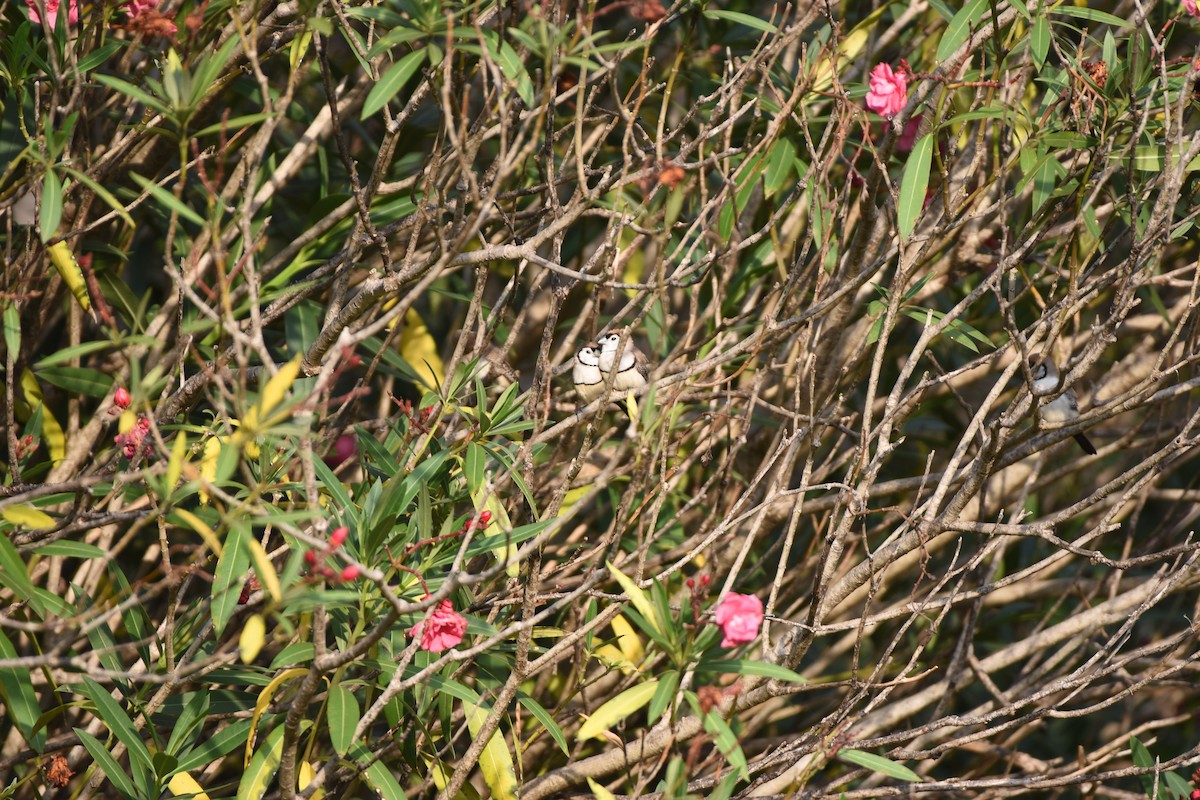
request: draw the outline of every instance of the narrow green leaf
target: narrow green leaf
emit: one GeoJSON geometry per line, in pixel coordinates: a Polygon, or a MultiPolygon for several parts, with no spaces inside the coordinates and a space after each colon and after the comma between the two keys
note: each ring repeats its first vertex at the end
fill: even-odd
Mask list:
{"type": "Polygon", "coordinates": [[[18,359],[21,347],[21,337],[20,316],[14,302],[8,300],[3,307],[3,324],[5,345],[14,362],[18,359]]]}
{"type": "Polygon", "coordinates": [[[737,660],[710,660],[702,661],[696,665],[696,673],[726,673],[759,676],[797,683],[807,683],[808,681],[804,676],[780,665],[760,661],[745,659],[737,660]]]}
{"type": "Polygon", "coordinates": [[[772,145],[767,157],[767,163],[764,179],[765,195],[771,197],[790,183],[795,183],[792,180],[795,163],[796,148],[792,141],[787,138],[781,138],[772,145]]]}
{"type": "Polygon", "coordinates": [[[113,380],[111,376],[93,369],[82,367],[56,366],[35,371],[38,378],[75,394],[101,398],[107,395],[112,388],[113,380]]]}
{"type": "Polygon", "coordinates": [[[929,178],[934,140],[934,134],[927,134],[919,139],[914,146],[905,165],[897,206],[898,226],[901,237],[907,239],[912,233],[923,209],[929,178]]]}
{"type": "Polygon", "coordinates": [[[167,106],[158,99],[139,88],[128,82],[113,76],[99,74],[94,77],[98,82],[123,94],[151,108],[160,114],[166,115],[169,110],[167,106]]]}
{"type": "Polygon", "coordinates": [[[101,65],[117,52],[129,44],[129,41],[111,40],[108,43],[80,58],[77,65],[80,73],[84,74],[101,65]]]}
{"type": "Polygon", "coordinates": [[[177,213],[186,219],[200,226],[204,226],[206,222],[200,215],[164,188],[136,173],[130,173],[133,180],[152,195],[161,204],[168,209],[177,213]]]}
{"type": "Polygon", "coordinates": [[[551,714],[539,703],[532,697],[519,689],[516,696],[518,702],[538,720],[565,755],[570,756],[569,745],[565,735],[551,714]]]}
{"type": "Polygon", "coordinates": [[[201,738],[199,744],[180,757],[174,772],[184,772],[209,765],[237,748],[244,746],[251,727],[254,722],[250,719],[242,719],[234,722],[211,736],[201,738]]]}
{"type": "Polygon", "coordinates": [[[53,169],[48,169],[44,177],[39,218],[39,225],[41,240],[44,244],[56,235],[61,220],[63,208],[63,192],[61,182],[53,169]]]}
{"type": "Polygon", "coordinates": [[[1078,18],[1102,24],[1111,25],[1118,28],[1123,28],[1129,24],[1127,20],[1094,8],[1075,6],[1068,4],[1062,4],[1050,9],[1050,13],[1078,18]]]}
{"type": "Polygon", "coordinates": [[[1031,55],[1036,71],[1040,73],[1044,66],[1051,42],[1051,33],[1049,24],[1045,16],[1040,16],[1035,22],[1030,34],[1031,55]]]}
{"type": "Polygon", "coordinates": [[[466,479],[468,490],[473,496],[483,488],[484,476],[484,469],[486,462],[487,454],[485,449],[474,441],[468,443],[464,461],[464,475],[466,479]]]}
{"type": "Polygon", "coordinates": [[[749,778],[748,764],[737,737],[725,719],[714,709],[704,715],[704,728],[713,738],[714,742],[730,764],[744,781],[749,778]]]}
{"type": "Polygon", "coordinates": [[[365,769],[363,773],[366,781],[382,800],[407,800],[407,796],[391,772],[384,763],[374,756],[372,752],[361,743],[354,743],[349,754],[350,758],[365,769]]]}
{"type": "MultiPolygon", "coordinates": [[[[86,186],[98,196],[131,227],[136,225],[119,200],[107,189],[82,172],[70,167],[63,168],[73,179],[86,186]]],[[[108,345],[108,342],[98,344],[108,345]]]]}
{"type": "Polygon", "coordinates": [[[422,48],[407,55],[392,65],[381,77],[369,93],[364,103],[360,117],[365,120],[375,114],[399,92],[426,60],[427,50],[422,48]]]}
{"type": "Polygon", "coordinates": [[[281,761],[285,724],[279,724],[269,735],[253,756],[242,774],[237,793],[237,800],[261,800],[273,779],[281,761]]]}
{"type": "Polygon", "coordinates": [[[331,741],[336,752],[345,756],[353,742],[353,735],[360,718],[360,707],[354,695],[344,684],[338,684],[330,690],[328,704],[327,718],[331,741]]]}
{"type": "Polygon", "coordinates": [[[73,728],[74,731],[91,756],[93,760],[122,796],[132,799],[138,796],[137,790],[132,781],[120,766],[116,760],[102,743],[86,731],[80,728],[73,728]]]}
{"type": "Polygon", "coordinates": [[[212,601],[211,610],[214,629],[220,635],[236,608],[240,590],[240,584],[249,566],[249,553],[243,539],[249,534],[242,525],[235,523],[227,535],[221,555],[217,563],[212,588],[212,601]]]}
{"type": "Polygon", "coordinates": [[[88,698],[96,708],[97,715],[126,747],[131,759],[149,771],[153,771],[153,762],[148,749],[125,711],[105,688],[89,677],[83,676],[83,684],[78,688],[78,693],[88,698]]]}
{"type": "Polygon", "coordinates": [[[707,19],[723,20],[746,26],[766,33],[773,34],[778,32],[778,28],[766,20],[744,13],[720,9],[706,9],[703,13],[707,19]]]}
{"type": "Polygon", "coordinates": [[[648,724],[653,725],[668,709],[676,694],[679,684],[679,671],[671,669],[664,672],[659,680],[659,684],[649,704],[647,720],[648,724]]]}
{"type": "Polygon", "coordinates": [[[211,125],[196,132],[193,136],[197,138],[218,133],[223,130],[236,132],[240,129],[273,118],[273,114],[257,113],[236,117],[211,125]]]}
{"type": "Polygon", "coordinates": [[[970,0],[956,13],[949,23],[939,43],[936,55],[936,61],[940,63],[950,58],[967,39],[973,30],[977,29],[979,22],[988,6],[988,0],[970,0]]]}
{"type": "MultiPolygon", "coordinates": [[[[46,732],[43,728],[35,732],[41,712],[31,678],[30,669],[5,668],[0,670],[0,684],[8,716],[15,724],[25,741],[37,752],[41,752],[45,746],[46,732]]],[[[0,659],[14,659],[18,657],[18,653],[4,632],[0,629],[0,659]]]]}
{"type": "Polygon", "coordinates": [[[841,749],[837,756],[839,760],[869,769],[896,779],[912,782],[921,782],[921,777],[908,768],[885,757],[863,751],[852,749],[841,749]]]}
{"type": "Polygon", "coordinates": [[[664,621],[660,619],[656,608],[648,595],[632,579],[625,575],[610,562],[606,562],[610,572],[628,596],[636,609],[648,625],[652,627],[655,632],[661,635],[665,635],[665,626],[664,621]]]}
{"type": "Polygon", "coordinates": [[[68,557],[88,559],[104,557],[106,553],[103,549],[89,543],[73,541],[64,539],[37,547],[33,552],[43,556],[51,556],[68,557]]]}

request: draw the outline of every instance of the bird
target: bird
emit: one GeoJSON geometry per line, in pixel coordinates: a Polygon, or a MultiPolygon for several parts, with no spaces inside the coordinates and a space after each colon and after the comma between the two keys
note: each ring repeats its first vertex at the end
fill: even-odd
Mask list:
{"type": "Polygon", "coordinates": [[[626,392],[645,385],[648,381],[650,372],[648,361],[643,353],[628,340],[621,349],[621,336],[614,332],[601,337],[599,343],[601,349],[599,367],[607,379],[610,374],[615,372],[613,379],[613,387],[615,391],[626,392]],[[619,364],[616,357],[621,350],[619,364]]]}
{"type": "MultiPolygon", "coordinates": [[[[1040,406],[1037,411],[1040,420],[1051,423],[1063,423],[1072,421],[1079,417],[1078,401],[1074,389],[1069,388],[1053,400],[1040,406]]],[[[1033,355],[1029,361],[1034,380],[1033,389],[1035,395],[1052,395],[1059,387],[1061,379],[1057,368],[1053,360],[1033,355]]],[[[1097,450],[1087,437],[1082,432],[1074,434],[1074,438],[1087,455],[1097,455],[1097,450]]]]}
{"type": "Polygon", "coordinates": [[[590,403],[601,395],[605,389],[606,377],[600,369],[601,350],[600,345],[593,343],[587,343],[576,352],[572,374],[575,389],[585,404],[590,403]]]}

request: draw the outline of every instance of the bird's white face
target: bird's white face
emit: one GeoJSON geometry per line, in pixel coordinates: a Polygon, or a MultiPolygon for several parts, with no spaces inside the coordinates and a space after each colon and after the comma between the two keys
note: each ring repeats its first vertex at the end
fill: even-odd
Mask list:
{"type": "MultiPolygon", "coordinates": [[[[605,372],[613,371],[617,352],[621,347],[621,337],[616,333],[609,333],[599,339],[601,351],[599,365],[600,369],[605,372]]],[[[626,342],[621,354],[620,362],[616,367],[617,373],[623,373],[634,368],[636,361],[636,349],[630,342],[626,342]]],[[[616,388],[627,388],[621,384],[616,388]]],[[[641,380],[638,385],[645,382],[641,380]]]]}
{"type": "Polygon", "coordinates": [[[572,377],[576,390],[585,403],[590,402],[600,395],[605,385],[604,376],[599,367],[601,352],[599,347],[589,343],[577,351],[572,372],[572,377]]]}
{"type": "Polygon", "coordinates": [[[577,366],[591,367],[598,368],[601,350],[590,344],[584,346],[577,351],[576,358],[577,366]]]}

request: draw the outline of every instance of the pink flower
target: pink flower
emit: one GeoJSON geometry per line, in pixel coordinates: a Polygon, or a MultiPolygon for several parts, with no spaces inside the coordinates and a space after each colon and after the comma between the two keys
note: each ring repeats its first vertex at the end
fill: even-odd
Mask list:
{"type": "Polygon", "coordinates": [[[715,616],[717,624],[721,627],[724,637],[721,643],[721,647],[731,647],[753,641],[757,638],[764,614],[762,601],[755,596],[730,592],[723,597],[716,607],[715,616]]]}
{"type": "Polygon", "coordinates": [[[149,455],[152,451],[150,443],[143,443],[145,438],[151,427],[151,421],[146,417],[138,417],[136,424],[126,434],[119,434],[114,437],[114,442],[122,447],[123,453],[127,459],[132,460],[138,455],[139,451],[144,455],[149,455]]]}
{"type": "Polygon", "coordinates": [[[1197,0],[1182,0],[1182,5],[1188,14],[1194,17],[1200,18],[1200,7],[1198,7],[1197,0]]]}
{"type": "MultiPolygon", "coordinates": [[[[50,27],[55,28],[58,10],[60,6],[61,0],[45,0],[46,17],[50,27]]],[[[72,24],[78,24],[80,17],[79,0],[70,0],[68,10],[68,22],[72,24]]],[[[30,10],[30,18],[33,23],[37,24],[41,22],[38,0],[25,0],[30,10]]]]}
{"type": "Polygon", "coordinates": [[[123,387],[118,387],[114,394],[113,403],[119,409],[124,410],[128,408],[131,402],[131,394],[123,387]]]}
{"type": "Polygon", "coordinates": [[[177,28],[173,22],[158,10],[159,0],[130,0],[122,6],[130,18],[130,28],[149,35],[159,35],[172,36],[177,32],[177,28]]]}
{"type": "Polygon", "coordinates": [[[893,117],[903,109],[907,102],[907,81],[908,75],[903,68],[897,73],[887,63],[879,63],[870,74],[870,89],[866,97],[866,104],[868,108],[889,119],[893,117]]]}
{"type": "Polygon", "coordinates": [[[895,149],[897,152],[904,153],[910,152],[918,136],[923,112],[919,112],[908,120],[901,134],[897,139],[895,149]]]}
{"type": "Polygon", "coordinates": [[[454,610],[452,602],[448,599],[443,599],[427,619],[410,628],[410,634],[421,639],[420,648],[430,652],[440,652],[455,647],[462,641],[467,625],[467,619],[454,610]]]}

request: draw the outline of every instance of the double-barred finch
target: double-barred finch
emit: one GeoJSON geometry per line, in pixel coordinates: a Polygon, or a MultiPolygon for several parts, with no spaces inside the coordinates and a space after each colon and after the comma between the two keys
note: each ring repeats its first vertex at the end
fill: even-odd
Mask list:
{"type": "Polygon", "coordinates": [[[629,341],[626,341],[622,349],[620,335],[616,333],[609,333],[599,339],[600,351],[599,368],[606,378],[614,371],[613,384],[614,391],[623,393],[642,386],[648,382],[650,370],[646,356],[629,341]],[[617,359],[618,350],[621,350],[619,363],[617,359]]]}
{"type": "MultiPolygon", "coordinates": [[[[1080,416],[1077,398],[1074,388],[1069,388],[1053,400],[1038,407],[1038,415],[1041,420],[1051,423],[1061,423],[1070,422],[1080,416]]],[[[1030,356],[1030,365],[1034,379],[1033,388],[1034,394],[1038,396],[1053,394],[1059,387],[1061,379],[1055,363],[1051,359],[1030,356]]],[[[1073,438],[1088,455],[1095,455],[1098,451],[1083,433],[1076,433],[1073,438]]]]}
{"type": "Polygon", "coordinates": [[[600,346],[594,343],[588,343],[577,351],[572,372],[575,389],[585,404],[589,403],[599,397],[605,388],[606,377],[602,372],[600,368],[601,351],[600,346]]]}

